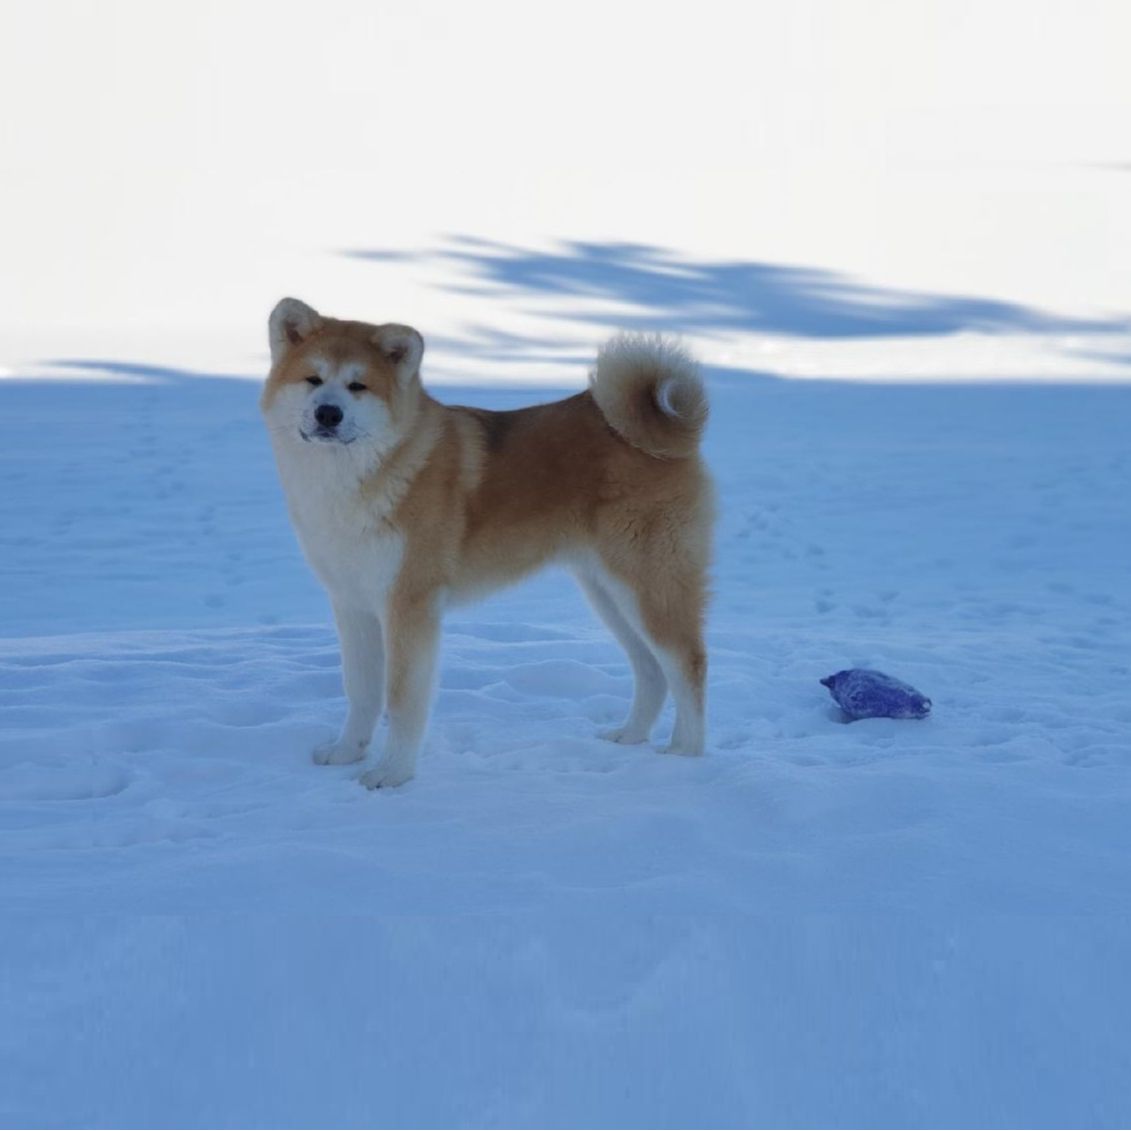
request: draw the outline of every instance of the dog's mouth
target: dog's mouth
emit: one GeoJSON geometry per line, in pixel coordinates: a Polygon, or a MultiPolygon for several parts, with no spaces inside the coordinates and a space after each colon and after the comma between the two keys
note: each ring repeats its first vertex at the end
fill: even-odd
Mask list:
{"type": "Polygon", "coordinates": [[[344,445],[348,445],[354,442],[356,435],[345,439],[337,431],[319,426],[309,433],[300,427],[299,433],[304,442],[331,443],[336,443],[344,445]]]}

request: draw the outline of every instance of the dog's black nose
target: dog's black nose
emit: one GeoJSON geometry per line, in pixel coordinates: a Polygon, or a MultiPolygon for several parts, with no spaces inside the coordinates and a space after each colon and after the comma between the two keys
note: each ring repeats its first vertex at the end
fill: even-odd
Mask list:
{"type": "Polygon", "coordinates": [[[332,428],[337,426],[343,419],[343,411],[338,407],[331,404],[322,404],[316,408],[314,414],[316,422],[321,426],[327,428],[332,428]]]}

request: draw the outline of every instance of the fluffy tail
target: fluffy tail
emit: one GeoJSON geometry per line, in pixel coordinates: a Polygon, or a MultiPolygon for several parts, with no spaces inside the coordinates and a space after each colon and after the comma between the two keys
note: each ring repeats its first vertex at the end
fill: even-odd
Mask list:
{"type": "Polygon", "coordinates": [[[708,403],[697,364],[680,346],[657,335],[619,335],[608,342],[599,352],[596,368],[590,379],[590,392],[610,426],[632,445],[657,458],[670,459],[687,457],[695,453],[708,415],[708,403]]]}

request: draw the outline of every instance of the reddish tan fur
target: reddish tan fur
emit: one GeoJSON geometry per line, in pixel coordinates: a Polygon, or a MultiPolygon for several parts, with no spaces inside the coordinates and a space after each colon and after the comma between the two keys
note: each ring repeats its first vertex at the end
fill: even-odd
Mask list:
{"type": "MultiPolygon", "coordinates": [[[[641,652],[638,673],[675,664],[685,677],[701,713],[707,664],[702,635],[713,515],[711,482],[697,450],[707,405],[698,385],[680,386],[672,399],[679,418],[664,414],[653,399],[657,374],[643,370],[614,390],[591,389],[559,401],[506,412],[440,404],[424,391],[416,372],[405,377],[381,347],[382,327],[319,317],[303,336],[288,334],[266,384],[261,404],[268,417],[282,388],[305,380],[311,355],[362,365],[366,390],[355,395],[382,398],[399,437],[396,443],[355,485],[363,512],[403,540],[402,563],[389,589],[382,620],[388,657],[388,704],[391,717],[412,693],[414,648],[397,646],[399,638],[437,633],[440,604],[503,586],[553,559],[573,565],[598,609],[602,593],[624,610],[629,593],[639,609],[636,628],[656,660],[641,652]]],[[[685,741],[692,754],[701,751],[702,737],[685,741]]]]}

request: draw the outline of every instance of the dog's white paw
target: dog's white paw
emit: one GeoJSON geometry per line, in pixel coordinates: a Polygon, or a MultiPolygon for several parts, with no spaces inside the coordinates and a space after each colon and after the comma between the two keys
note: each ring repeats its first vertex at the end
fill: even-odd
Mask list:
{"type": "Polygon", "coordinates": [[[699,757],[704,755],[704,748],[700,745],[695,745],[684,743],[673,742],[665,747],[661,748],[660,753],[688,757],[699,757]]]}
{"type": "Polygon", "coordinates": [[[620,744],[640,744],[648,742],[649,734],[626,726],[621,726],[599,731],[597,737],[604,740],[620,744]]]}
{"type": "Polygon", "coordinates": [[[325,743],[314,749],[312,756],[314,762],[319,765],[337,765],[354,763],[363,759],[366,752],[366,747],[355,742],[347,744],[338,740],[325,743]]]}
{"type": "Polygon", "coordinates": [[[411,779],[414,775],[414,766],[410,763],[386,759],[360,776],[360,783],[368,789],[394,788],[411,779]]]}

